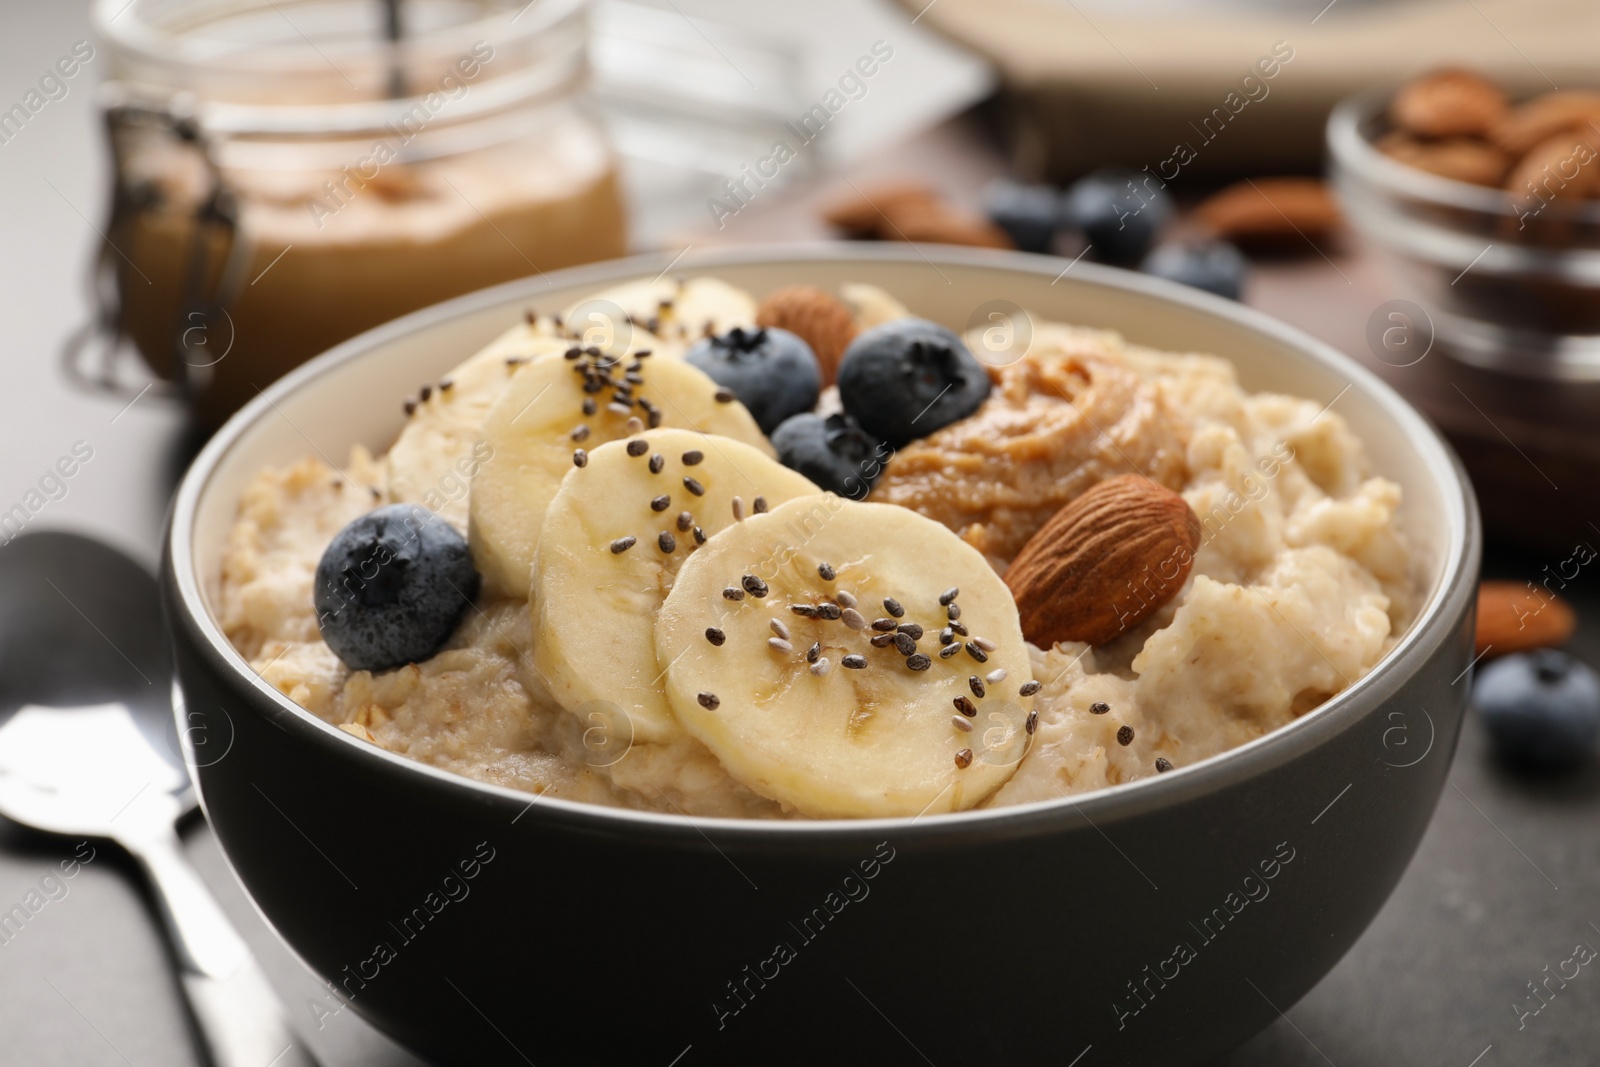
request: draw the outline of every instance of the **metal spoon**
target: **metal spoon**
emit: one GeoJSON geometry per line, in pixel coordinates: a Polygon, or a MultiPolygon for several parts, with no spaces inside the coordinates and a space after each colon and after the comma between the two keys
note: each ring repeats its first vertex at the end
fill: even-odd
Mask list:
{"type": "Polygon", "coordinates": [[[155,893],[194,1021],[215,1067],[315,1067],[315,1061],[287,1026],[285,1011],[252,956],[182,852],[175,823],[197,803],[185,768],[173,742],[171,668],[159,623],[160,607],[155,580],[133,560],[99,542],[68,533],[27,534],[0,548],[0,720],[0,814],[37,830],[79,838],[109,838],[137,858],[155,893]]]}

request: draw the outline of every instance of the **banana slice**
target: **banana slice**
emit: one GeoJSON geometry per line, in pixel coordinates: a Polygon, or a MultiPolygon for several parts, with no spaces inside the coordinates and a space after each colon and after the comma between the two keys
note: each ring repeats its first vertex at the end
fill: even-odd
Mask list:
{"type": "Polygon", "coordinates": [[[820,492],[809,480],[744,443],[685,430],[664,428],[595,448],[585,469],[570,469],[546,512],[535,560],[530,601],[536,633],[534,665],[557,701],[570,710],[594,701],[609,702],[627,714],[635,741],[659,741],[683,734],[664,696],[656,655],[655,618],[680,568],[708,537],[772,505],[820,492]]]}
{"type": "Polygon", "coordinates": [[[420,503],[465,532],[468,522],[468,487],[487,449],[475,449],[486,414],[508,384],[517,367],[533,357],[563,351],[571,343],[558,337],[549,318],[517,325],[444,376],[425,396],[413,401],[410,418],[386,456],[388,492],[392,501],[420,503]]]}
{"type": "Polygon", "coordinates": [[[841,286],[841,297],[854,317],[859,330],[863,331],[885,323],[910,316],[910,311],[888,292],[876,286],[863,283],[847,283],[841,286]]]}
{"type": "Polygon", "coordinates": [[[811,817],[895,816],[971,808],[1006,782],[1028,747],[1033,691],[1029,656],[1011,594],[981,555],[940,524],[898,506],[852,502],[829,494],[797,498],[721,532],[684,564],[656,620],[656,645],[671,708],[685,728],[713,752],[732,776],[756,792],[811,817]],[[742,590],[743,597],[725,600],[725,589],[742,590]]]}
{"type": "Polygon", "coordinates": [[[753,296],[716,278],[702,277],[682,282],[672,278],[630,282],[601,292],[569,307],[563,314],[567,328],[577,333],[593,328],[605,331],[613,328],[606,320],[615,316],[617,307],[641,330],[651,330],[663,344],[663,351],[677,356],[708,330],[720,334],[734,327],[754,328],[757,306],[753,296]]]}
{"type": "Polygon", "coordinates": [[[582,450],[584,458],[600,444],[627,436],[642,424],[682,427],[744,441],[770,456],[770,446],[747,410],[699,370],[681,361],[654,357],[615,359],[591,354],[568,360],[565,353],[545,356],[522,367],[487,414],[481,435],[490,455],[481,462],[472,482],[469,504],[469,539],[476,564],[489,594],[525,598],[529,592],[531,566],[546,508],[582,450]]]}

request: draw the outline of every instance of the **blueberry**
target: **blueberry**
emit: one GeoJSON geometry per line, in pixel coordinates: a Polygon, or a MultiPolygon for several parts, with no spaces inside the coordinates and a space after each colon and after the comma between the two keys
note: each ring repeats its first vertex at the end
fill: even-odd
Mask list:
{"type": "Polygon", "coordinates": [[[841,413],[824,416],[803,412],[789,418],[772,434],[771,441],[780,462],[802,474],[822,488],[853,499],[862,499],[878,478],[888,454],[888,447],[866,432],[852,416],[841,413]]]}
{"type": "Polygon", "coordinates": [[[1585,759],[1600,734],[1600,680],[1592,669],[1564,652],[1543,650],[1531,653],[1508,655],[1481,670],[1473,686],[1473,701],[1498,750],[1514,762],[1547,766],[1573,765],[1585,759]]]}
{"type": "Polygon", "coordinates": [[[351,669],[381,671],[430,658],[449,638],[477,592],[480,578],[473,566],[467,542],[452,526],[425,508],[410,504],[394,504],[375,510],[351,522],[336,535],[323,554],[315,573],[314,602],[323,639],[351,669]]]}
{"type": "Polygon", "coordinates": [[[1159,230],[1173,214],[1172,201],[1146,174],[1118,168],[1108,168],[1091,173],[1074,184],[1063,198],[1062,213],[1066,223],[1082,231],[1097,258],[1108,263],[1123,265],[1136,263],[1147,254],[1159,230]]]}
{"type": "Polygon", "coordinates": [[[770,435],[787,417],[814,408],[821,388],[821,371],[815,355],[806,342],[789,331],[769,327],[749,331],[736,327],[723,335],[703,338],[688,350],[684,359],[733,393],[750,412],[764,433],[770,435]]]}
{"type": "Polygon", "coordinates": [[[1061,206],[1058,192],[1049,185],[1029,185],[998,178],[984,189],[984,202],[988,218],[1008,233],[1019,250],[1033,252],[1048,252],[1061,225],[1061,206]]]}
{"type": "Polygon", "coordinates": [[[1218,240],[1203,240],[1160,245],[1139,264],[1143,272],[1187,285],[1230,299],[1238,300],[1248,264],[1246,258],[1234,245],[1218,240]]]}
{"type": "Polygon", "coordinates": [[[988,395],[991,380],[956,333],[921,318],[896,319],[860,333],[842,354],[837,380],[842,405],[867,432],[895,448],[931,433],[974,412],[988,395]]]}

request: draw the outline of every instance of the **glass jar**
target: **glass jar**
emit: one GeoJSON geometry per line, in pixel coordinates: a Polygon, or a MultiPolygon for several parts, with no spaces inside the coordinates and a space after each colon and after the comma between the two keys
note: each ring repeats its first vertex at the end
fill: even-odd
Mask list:
{"type": "Polygon", "coordinates": [[[112,67],[103,102],[116,170],[111,218],[101,259],[102,325],[131,340],[150,368],[187,395],[201,423],[214,426],[273,379],[345,338],[416,308],[502,281],[624,253],[627,238],[614,155],[579,95],[586,70],[586,0],[98,0],[94,18],[112,67]]]}

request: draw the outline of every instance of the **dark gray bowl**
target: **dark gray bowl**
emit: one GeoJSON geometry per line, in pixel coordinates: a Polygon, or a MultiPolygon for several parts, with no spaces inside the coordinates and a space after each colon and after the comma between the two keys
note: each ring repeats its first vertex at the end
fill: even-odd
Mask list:
{"type": "Polygon", "coordinates": [[[664,256],[573,269],[461,298],[362,335],[293,373],[234,417],[192,465],[173,506],[162,577],[192,738],[200,715],[208,745],[189,749],[206,811],[241,882],[288,944],[376,1027],[442,1063],[634,1064],[785,1063],[1196,1064],[1240,1042],[1293,1004],[1334,965],[1378,911],[1414,852],[1446,778],[1466,694],[1480,538],[1475,501],[1456,460],[1427,423],[1375,377],[1321,343],[1246,308],[1138,275],[1038,257],[877,246],[722,251],[676,264],[679,274],[711,272],[759,293],[792,281],[879,283],[925,315],[961,328],[975,308],[1001,299],[1065,321],[1115,327],[1140,343],[1230,356],[1247,386],[1327,399],[1366,441],[1378,471],[1402,484],[1425,602],[1419,618],[1377,669],[1290,726],[1222,756],[1130,785],[1046,803],[917,819],[775,823],[659,816],[544,799],[463,779],[375,749],[306,714],[253,673],[225,640],[212,614],[220,548],[242,484],[257,468],[315,451],[340,460],[353,442],[384,448],[401,424],[398,396],[474,351],[531,305],[555,307],[617,281],[664,270],[664,256]]]}

